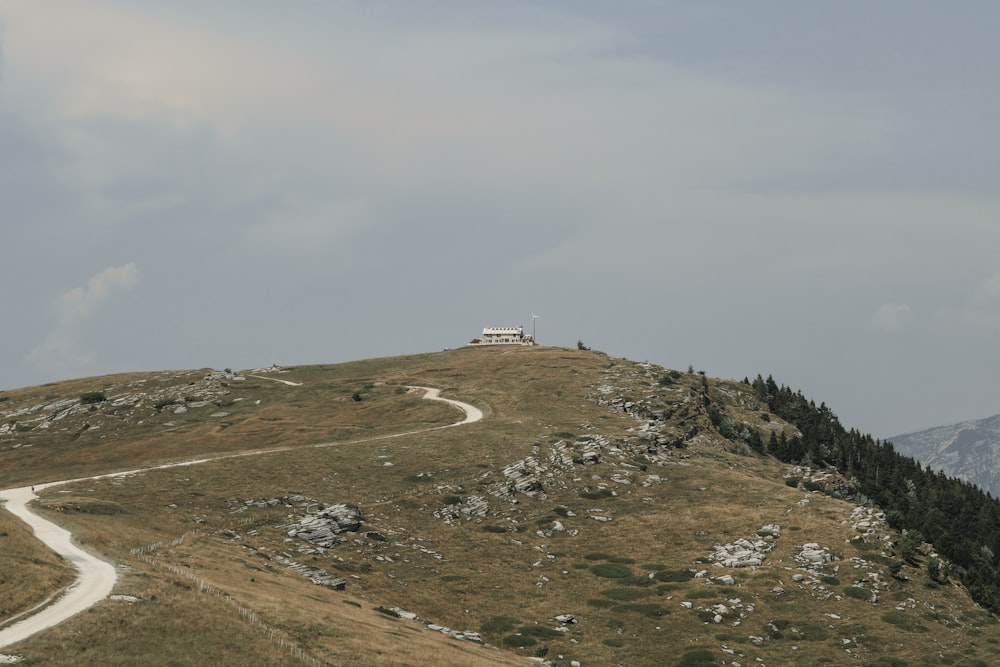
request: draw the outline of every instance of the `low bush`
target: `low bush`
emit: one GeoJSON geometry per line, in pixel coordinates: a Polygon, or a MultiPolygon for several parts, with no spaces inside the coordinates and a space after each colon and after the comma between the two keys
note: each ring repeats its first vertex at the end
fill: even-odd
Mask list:
{"type": "Polygon", "coordinates": [[[563,633],[554,629],[539,625],[528,625],[526,626],[522,626],[519,631],[521,635],[529,636],[541,639],[546,639],[548,640],[558,638],[563,636],[563,633]]]}
{"type": "Polygon", "coordinates": [[[614,601],[607,599],[595,598],[597,599],[588,599],[587,602],[588,605],[599,608],[608,608],[614,606],[614,601]]]}
{"type": "Polygon", "coordinates": [[[647,604],[634,603],[615,606],[613,611],[618,612],[630,612],[637,613],[650,618],[660,618],[669,614],[670,610],[661,605],[648,603],[647,604]]]}
{"type": "Polygon", "coordinates": [[[613,600],[622,601],[630,601],[640,599],[649,596],[649,592],[641,589],[629,588],[614,588],[601,591],[603,595],[613,600]]]}
{"type": "Polygon", "coordinates": [[[896,610],[891,610],[882,615],[882,619],[886,622],[890,623],[908,632],[920,633],[927,632],[928,628],[924,625],[916,618],[902,611],[896,610]]]}
{"type": "Polygon", "coordinates": [[[713,667],[718,664],[714,655],[710,650],[702,648],[688,650],[683,654],[676,667],[713,667]]]}
{"type": "Polygon", "coordinates": [[[507,646],[521,648],[536,646],[538,642],[534,637],[514,634],[504,637],[502,643],[507,646]]]}
{"type": "Polygon", "coordinates": [[[482,624],[480,630],[483,634],[498,634],[512,631],[516,627],[518,622],[515,618],[507,616],[495,616],[482,624]]]}
{"type": "Polygon", "coordinates": [[[102,391],[91,391],[89,392],[85,392],[79,396],[80,404],[94,404],[106,401],[107,399],[105,393],[102,391]]]}
{"type": "Polygon", "coordinates": [[[590,571],[597,576],[605,578],[622,578],[631,576],[633,574],[631,568],[624,564],[612,563],[604,563],[596,565],[590,567],[590,571]]]}

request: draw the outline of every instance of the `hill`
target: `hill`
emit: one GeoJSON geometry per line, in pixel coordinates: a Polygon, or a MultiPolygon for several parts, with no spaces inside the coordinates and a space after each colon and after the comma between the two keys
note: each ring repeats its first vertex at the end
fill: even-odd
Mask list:
{"type": "Polygon", "coordinates": [[[915,459],[936,470],[940,470],[951,476],[959,477],[988,491],[995,497],[1000,496],[1000,414],[984,419],[968,421],[952,425],[936,427],[891,438],[894,447],[900,452],[915,459]]]}
{"type": "MultiPolygon", "coordinates": [[[[769,383],[726,381],[580,350],[496,347],[326,365],[240,372],[179,371],[90,378],[0,393],[0,489],[137,469],[128,475],[88,480],[41,490],[38,511],[71,530],[81,544],[117,565],[116,595],[59,626],[1,650],[29,664],[66,665],[348,664],[353,665],[524,665],[532,657],[557,665],[986,665],[993,657],[1000,633],[995,617],[976,603],[934,547],[897,532],[901,519],[860,498],[867,474],[862,461],[832,466],[844,438],[786,389],[769,383]],[[425,400],[411,386],[428,386],[483,410],[484,420],[446,429],[464,416],[453,406],[425,400]],[[226,456],[186,467],[138,470],[172,462],[226,456]]],[[[5,513],[0,513],[0,624],[46,601],[74,576],[5,513]]]]}

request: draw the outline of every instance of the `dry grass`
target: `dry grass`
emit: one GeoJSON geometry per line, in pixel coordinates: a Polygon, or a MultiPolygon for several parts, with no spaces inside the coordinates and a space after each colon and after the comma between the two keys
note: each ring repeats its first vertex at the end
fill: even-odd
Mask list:
{"type": "Polygon", "coordinates": [[[61,591],[73,581],[73,569],[36,540],[27,526],[7,512],[0,512],[0,625],[5,624],[21,613],[47,601],[51,597],[61,591]]]}
{"type": "MultiPolygon", "coordinates": [[[[46,491],[44,505],[87,544],[129,568],[116,591],[143,599],[133,606],[109,601],[58,629],[15,647],[29,659],[64,665],[122,655],[144,664],[288,663],[291,645],[309,660],[351,665],[520,664],[542,648],[555,663],[673,665],[708,651],[715,661],[775,664],[866,664],[891,656],[914,666],[991,659],[1000,631],[957,587],[933,587],[922,573],[908,568],[909,582],[892,580],[876,605],[842,592],[855,584],[854,556],[887,569],[877,549],[851,544],[850,503],[791,489],[782,480],[786,468],[769,459],[738,455],[735,447],[712,433],[698,396],[701,378],[684,374],[674,386],[657,385],[661,370],[578,350],[506,348],[478,349],[296,369],[280,377],[305,382],[300,388],[253,380],[229,386],[224,424],[203,414],[155,415],[97,439],[88,431],[74,441],[34,434],[36,447],[52,451],[56,473],[69,476],[212,452],[283,446],[288,450],[46,491]],[[621,394],[673,413],[663,431],[679,435],[697,424],[703,434],[656,464],[642,463],[646,446],[633,430],[636,419],[596,402],[598,386],[610,384],[621,394]],[[363,531],[331,548],[307,552],[284,528],[315,502],[353,504],[363,512],[363,531]],[[716,545],[751,536],[768,522],[782,525],[781,534],[762,568],[723,571],[703,561],[716,545]],[[391,438],[378,437],[455,421],[454,408],[419,400],[401,387],[425,383],[482,408],[488,417],[482,423],[391,438]],[[543,497],[516,496],[516,503],[491,494],[503,484],[503,468],[530,455],[546,466],[543,497]],[[597,434],[609,440],[599,464],[556,469],[549,461],[555,443],[597,434]],[[819,585],[793,582],[799,546],[818,541],[840,557],[819,585]],[[448,638],[418,622],[388,617],[376,609],[397,606],[455,630],[480,631],[496,649],[448,638]],[[346,593],[321,588],[288,569],[281,556],[346,577],[346,593]],[[489,513],[447,524],[436,513],[476,496],[488,499],[489,513]],[[731,586],[675,574],[700,569],[735,577],[731,586]],[[616,561],[632,578],[598,577],[594,565],[616,561]],[[285,503],[234,513],[247,499],[286,498],[285,503]],[[187,535],[181,544],[154,549],[147,560],[131,550],[187,535]],[[719,603],[741,611],[715,623],[708,610],[719,603]],[[556,634],[554,615],[574,614],[579,622],[556,634]],[[266,630],[233,613],[238,606],[251,610],[266,630]],[[190,585],[198,579],[217,594],[190,585]]],[[[711,380],[712,390],[741,421],[761,412],[739,384],[711,380]]],[[[3,472],[12,484],[49,473],[32,458],[29,473],[3,472]]],[[[4,448],[0,461],[17,462],[23,451],[4,448]]]]}

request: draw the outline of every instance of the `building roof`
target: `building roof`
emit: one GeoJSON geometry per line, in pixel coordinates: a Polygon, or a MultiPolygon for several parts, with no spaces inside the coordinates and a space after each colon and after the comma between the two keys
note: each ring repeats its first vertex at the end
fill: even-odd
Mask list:
{"type": "Polygon", "coordinates": [[[485,327],[483,330],[483,335],[497,335],[510,334],[523,335],[523,326],[519,326],[515,327],[485,327]]]}

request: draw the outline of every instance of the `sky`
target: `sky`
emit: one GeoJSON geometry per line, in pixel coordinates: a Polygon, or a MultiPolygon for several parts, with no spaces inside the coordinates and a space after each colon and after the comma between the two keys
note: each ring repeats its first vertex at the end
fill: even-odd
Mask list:
{"type": "Polygon", "coordinates": [[[0,390],[121,371],[331,363],[462,346],[488,326],[536,325],[539,343],[575,348],[578,342],[611,355],[735,379],[763,374],[831,407],[845,425],[881,437],[1000,413],[1000,165],[999,2],[821,1],[517,0],[357,0],[0,0],[0,390]]]}

